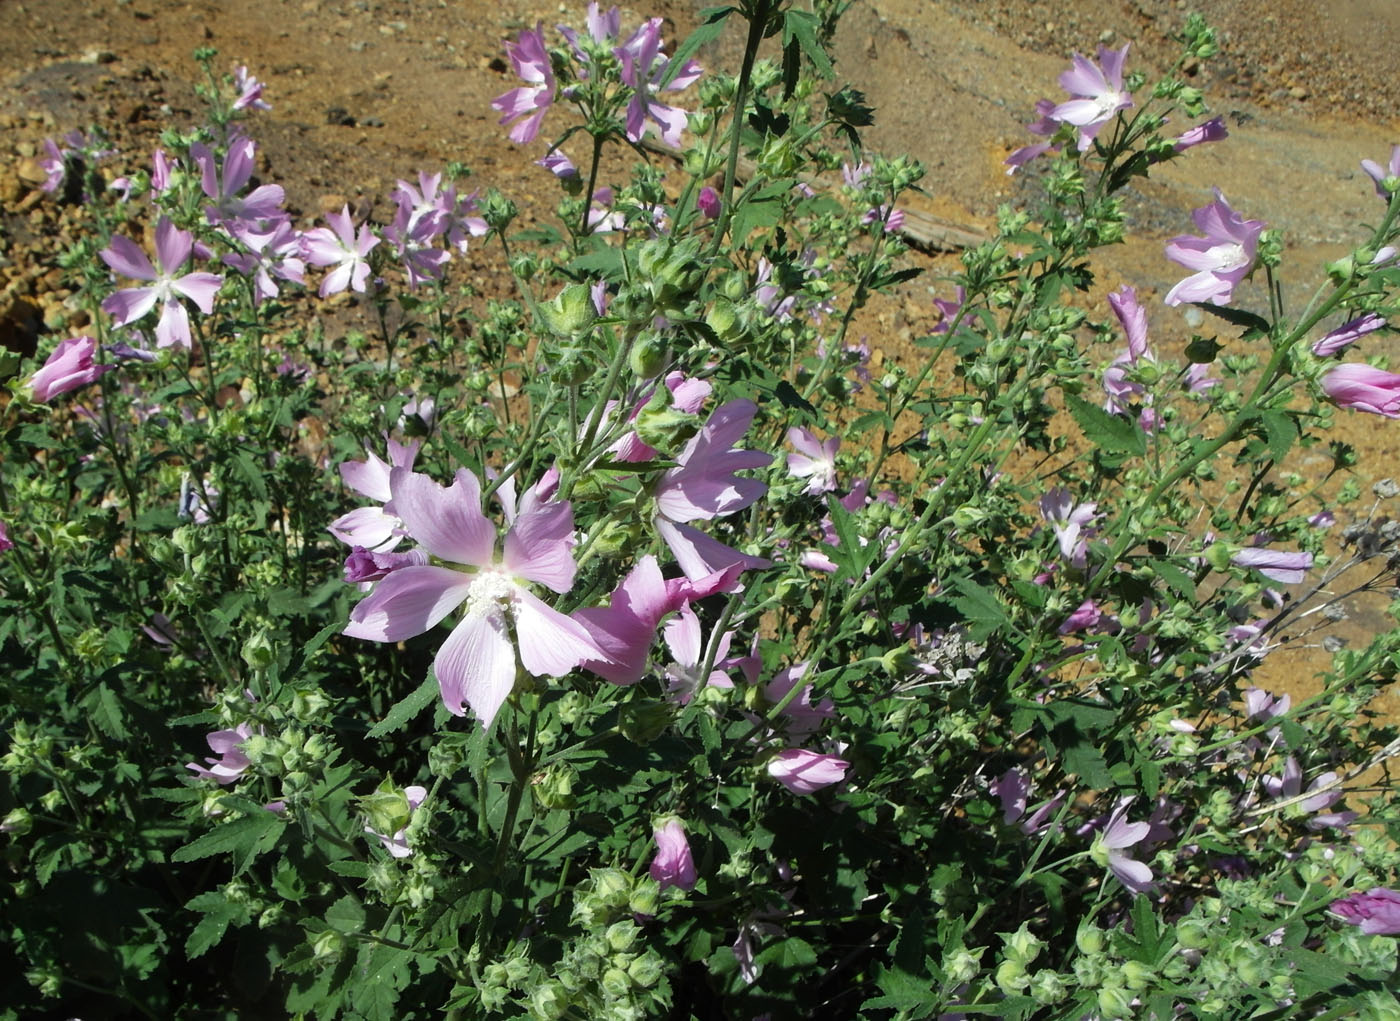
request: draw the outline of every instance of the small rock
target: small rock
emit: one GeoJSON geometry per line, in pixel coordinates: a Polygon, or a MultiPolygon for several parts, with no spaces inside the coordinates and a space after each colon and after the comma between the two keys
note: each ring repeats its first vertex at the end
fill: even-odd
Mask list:
{"type": "Polygon", "coordinates": [[[364,126],[369,127],[384,127],[384,122],[381,118],[374,116],[364,118],[360,123],[364,126]]]}
{"type": "Polygon", "coordinates": [[[344,126],[355,126],[357,122],[356,119],[346,108],[338,106],[334,106],[326,109],[326,123],[331,125],[344,126]]]}
{"type": "Polygon", "coordinates": [[[1303,100],[1309,97],[1309,92],[1304,86],[1295,86],[1290,88],[1288,93],[1291,98],[1297,100],[1303,100]]]}
{"type": "Polygon", "coordinates": [[[32,158],[23,158],[16,164],[15,172],[19,180],[32,187],[38,187],[44,184],[48,177],[47,172],[32,158]]]}
{"type": "Polygon", "coordinates": [[[85,64],[108,64],[113,63],[118,59],[116,54],[112,51],[94,48],[86,50],[79,59],[79,62],[85,64]]]}

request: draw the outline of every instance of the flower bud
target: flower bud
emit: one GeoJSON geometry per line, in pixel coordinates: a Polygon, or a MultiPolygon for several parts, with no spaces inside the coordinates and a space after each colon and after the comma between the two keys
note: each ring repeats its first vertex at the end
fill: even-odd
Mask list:
{"type": "Polygon", "coordinates": [[[1097,997],[1098,1006],[1106,1021],[1133,1017],[1132,994],[1122,988],[1106,987],[1099,990],[1097,997]]]}
{"type": "Polygon", "coordinates": [[[1016,932],[1008,934],[1001,934],[1005,945],[1004,954],[1007,959],[1017,961],[1023,964],[1028,964],[1034,960],[1046,945],[1044,941],[1031,934],[1028,927],[1028,923],[1023,923],[1016,932]]]}
{"type": "Polygon", "coordinates": [[[970,982],[981,970],[980,960],[985,948],[980,946],[975,950],[970,950],[964,947],[944,957],[943,967],[948,983],[955,986],[970,982]]]}
{"type": "Polygon", "coordinates": [[[627,972],[629,978],[636,986],[644,989],[653,987],[660,982],[663,974],[663,966],[660,956],[653,951],[649,950],[644,954],[638,957],[629,964],[627,972]]]}
{"type": "Polygon", "coordinates": [[[1042,969],[1034,974],[1031,978],[1028,991],[1037,1003],[1047,1005],[1062,1002],[1069,994],[1069,989],[1063,978],[1056,972],[1050,969],[1042,969]]]}
{"type": "Polygon", "coordinates": [[[557,336],[576,339],[590,329],[597,315],[588,284],[575,284],[564,288],[552,301],[538,306],[547,328],[557,336]]]}
{"type": "Polygon", "coordinates": [[[606,930],[604,936],[610,948],[616,953],[620,953],[628,951],[632,948],[640,931],[636,923],[629,919],[625,919],[614,923],[606,930]]]}
{"type": "Polygon", "coordinates": [[[656,739],[671,725],[673,718],[673,708],[669,703],[659,702],[632,702],[623,706],[620,724],[621,732],[635,743],[645,745],[656,739]]]}
{"type": "Polygon", "coordinates": [[[659,905],[660,897],[660,884],[648,878],[643,878],[637,884],[636,888],[632,891],[627,904],[628,910],[634,914],[650,917],[655,916],[659,905]]]}
{"type": "Polygon", "coordinates": [[[314,961],[323,966],[332,964],[340,958],[345,945],[345,939],[343,935],[334,929],[327,929],[316,935],[311,943],[314,961]]]}
{"type": "Polygon", "coordinates": [[[271,666],[275,658],[272,644],[266,628],[259,628],[257,632],[245,641],[241,650],[241,656],[251,670],[263,670],[271,666]]]}
{"type": "Polygon", "coordinates": [[[605,997],[612,999],[623,999],[630,994],[632,987],[632,982],[627,972],[617,968],[609,968],[603,973],[600,983],[605,997]]]}
{"type": "Polygon", "coordinates": [[[1135,960],[1126,960],[1121,967],[1121,973],[1128,988],[1137,991],[1145,990],[1156,974],[1150,966],[1135,960]]]}
{"type": "Polygon", "coordinates": [[[571,809],[575,802],[572,791],[575,774],[573,768],[566,765],[559,765],[548,768],[536,781],[533,790],[537,801],[546,809],[571,809]]]}
{"type": "Polygon", "coordinates": [[[17,807],[9,812],[0,823],[0,831],[18,836],[24,835],[32,831],[32,817],[28,810],[22,807],[17,807]]]}
{"type": "Polygon", "coordinates": [[[1076,944],[1081,953],[1092,956],[1101,953],[1104,947],[1104,938],[1103,931],[1092,923],[1085,921],[1077,929],[1075,938],[1076,944]]]}
{"type": "Polygon", "coordinates": [[[567,993],[559,982],[552,980],[539,986],[530,994],[530,1008],[532,1016],[543,1021],[552,1021],[563,1016],[568,1008],[569,998],[567,993]]]}
{"type": "Polygon", "coordinates": [[[1008,959],[999,964],[995,973],[995,981],[999,989],[1008,996],[1015,995],[1028,986],[1030,982],[1029,976],[1025,972],[1024,967],[1019,961],[1008,959]]]}
{"type": "Polygon", "coordinates": [[[411,819],[411,810],[406,793],[397,787],[387,777],[374,792],[359,799],[359,808],[365,813],[369,827],[378,833],[393,834],[406,827],[411,819]]]}
{"type": "Polygon", "coordinates": [[[669,343],[666,338],[654,331],[648,331],[638,337],[629,353],[629,368],[640,381],[654,378],[665,369],[669,361],[669,343]]]}

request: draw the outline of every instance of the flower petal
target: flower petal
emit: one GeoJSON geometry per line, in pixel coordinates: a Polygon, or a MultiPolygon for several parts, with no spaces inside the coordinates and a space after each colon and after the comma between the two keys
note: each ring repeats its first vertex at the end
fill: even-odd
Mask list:
{"type": "Polygon", "coordinates": [[[391,573],[376,585],[375,589],[353,609],[344,633],[348,636],[383,642],[395,642],[421,634],[437,624],[466,599],[473,580],[471,576],[443,567],[426,565],[402,568],[391,573]]]}

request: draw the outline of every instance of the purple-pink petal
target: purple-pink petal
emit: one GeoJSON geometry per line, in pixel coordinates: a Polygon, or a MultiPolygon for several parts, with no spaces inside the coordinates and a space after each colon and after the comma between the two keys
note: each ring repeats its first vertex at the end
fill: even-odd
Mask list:
{"type": "Polygon", "coordinates": [[[482,512],[480,484],[475,475],[466,469],[458,469],[452,486],[445,488],[432,479],[403,468],[394,468],[391,478],[394,509],[409,535],[435,556],[445,561],[480,567],[489,566],[493,561],[496,528],[482,512]]]}
{"type": "Polygon", "coordinates": [[[440,566],[426,565],[406,567],[393,571],[376,585],[375,589],[354,607],[344,633],[349,636],[380,642],[396,642],[424,633],[445,618],[467,598],[473,579],[471,575],[440,566]]]}

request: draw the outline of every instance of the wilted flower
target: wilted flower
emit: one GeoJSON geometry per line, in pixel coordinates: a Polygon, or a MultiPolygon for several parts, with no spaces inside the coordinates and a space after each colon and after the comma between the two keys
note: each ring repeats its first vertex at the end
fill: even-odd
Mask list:
{"type": "Polygon", "coordinates": [[[1173,286],[1163,301],[1170,306],[1188,302],[1207,302],[1222,306],[1232,300],[1233,290],[1253,269],[1259,238],[1265,226],[1262,221],[1242,219],[1228,204],[1217,187],[1213,203],[1192,211],[1193,220],[1205,237],[1179,236],[1166,243],[1167,258],[1197,272],[1173,286]]]}
{"type": "Polygon", "coordinates": [[[673,886],[687,892],[693,889],[697,880],[697,875],[688,841],[681,821],[673,816],[654,826],[653,834],[657,845],[657,853],[650,866],[650,876],[659,883],[662,889],[673,886]]]}
{"type": "Polygon", "coordinates": [[[98,364],[93,361],[97,346],[96,340],[88,335],[63,340],[52,353],[41,368],[34,373],[28,384],[36,401],[46,402],[55,397],[90,384],[116,367],[110,364],[98,364]]]}
{"type": "Polygon", "coordinates": [[[1181,152],[1200,144],[1223,140],[1228,137],[1228,131],[1222,117],[1218,116],[1195,126],[1178,136],[1174,143],[1173,147],[1176,152],[1181,152]]]}
{"type": "Polygon", "coordinates": [[[1400,893],[1384,888],[1377,887],[1365,893],[1353,894],[1332,903],[1328,910],[1351,925],[1358,925],[1363,933],[1370,935],[1400,935],[1400,893]]]}
{"type": "Polygon", "coordinates": [[[1400,375],[1384,371],[1365,364],[1351,363],[1337,366],[1322,377],[1321,389],[1337,406],[1393,418],[1400,418],[1400,375]]]}
{"type": "Polygon", "coordinates": [[[1343,324],[1322,337],[1312,345],[1312,352],[1319,357],[1329,357],[1338,353],[1364,335],[1386,326],[1385,318],[1373,312],[1368,312],[1343,324]]]}
{"type": "Polygon", "coordinates": [[[1231,562],[1237,566],[1258,571],[1266,577],[1282,584],[1295,584],[1302,581],[1313,562],[1312,554],[1304,552],[1290,552],[1252,547],[1238,550],[1230,557],[1231,562]]]}

